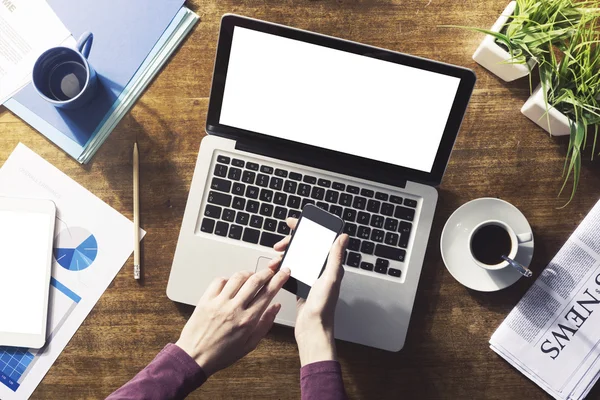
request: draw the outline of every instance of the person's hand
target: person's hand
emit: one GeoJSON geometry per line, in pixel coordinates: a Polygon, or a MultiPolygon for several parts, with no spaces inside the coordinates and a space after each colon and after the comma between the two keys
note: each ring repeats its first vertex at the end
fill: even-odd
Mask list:
{"type": "MultiPolygon", "coordinates": [[[[295,335],[299,350],[300,360],[302,366],[315,362],[336,359],[336,352],[334,336],[334,322],[335,310],[339,296],[344,270],[342,265],[343,255],[348,243],[348,235],[342,234],[336,239],[330,251],[325,269],[310,291],[307,299],[297,298],[297,313],[295,329],[295,335]]],[[[275,251],[285,251],[292,236],[288,236],[274,246],[275,251]]],[[[291,229],[295,230],[298,220],[293,218],[288,218],[286,222],[291,229]]],[[[280,264],[281,258],[272,261],[270,266],[275,267],[280,264]]]]}
{"type": "Polygon", "coordinates": [[[183,329],[180,337],[176,344],[194,359],[206,373],[207,377],[227,367],[243,357],[254,349],[271,328],[281,305],[276,303],[269,306],[274,297],[289,277],[289,269],[276,272],[271,267],[255,273],[246,271],[235,273],[230,279],[220,278],[212,282],[198,303],[195,310],[183,329]]]}

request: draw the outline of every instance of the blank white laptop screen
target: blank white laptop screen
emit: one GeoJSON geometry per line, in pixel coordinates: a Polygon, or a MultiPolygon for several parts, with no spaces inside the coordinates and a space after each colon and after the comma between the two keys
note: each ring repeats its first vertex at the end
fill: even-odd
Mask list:
{"type": "Polygon", "coordinates": [[[46,292],[43,284],[46,284],[49,246],[48,234],[52,221],[49,215],[41,213],[8,211],[0,210],[0,332],[5,332],[29,334],[42,334],[45,306],[43,297],[46,292]]]}
{"type": "Polygon", "coordinates": [[[225,125],[427,172],[431,172],[435,158],[460,82],[458,78],[393,63],[235,26],[232,42],[219,123],[225,125]]]}

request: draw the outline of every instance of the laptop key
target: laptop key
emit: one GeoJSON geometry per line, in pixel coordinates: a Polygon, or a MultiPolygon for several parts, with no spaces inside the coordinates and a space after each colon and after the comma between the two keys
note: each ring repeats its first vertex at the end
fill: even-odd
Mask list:
{"type": "Polygon", "coordinates": [[[410,208],[400,206],[396,206],[394,216],[397,218],[409,221],[413,221],[415,213],[415,210],[410,208]]]}
{"type": "Polygon", "coordinates": [[[388,200],[388,194],[380,192],[376,192],[375,194],[375,198],[379,200],[386,201],[388,200]]]}
{"type": "Polygon", "coordinates": [[[246,206],[246,211],[250,212],[248,213],[257,214],[259,211],[260,204],[258,201],[252,200],[248,200],[246,206]]]}
{"type": "Polygon", "coordinates": [[[373,254],[375,244],[372,242],[368,241],[364,240],[366,241],[363,241],[360,249],[361,253],[368,254],[370,255],[373,254]]]}
{"type": "Polygon", "coordinates": [[[301,200],[303,201],[302,202],[301,206],[302,210],[307,204],[315,204],[315,201],[311,199],[305,198],[301,200]]]}
{"type": "Polygon", "coordinates": [[[331,204],[329,208],[329,212],[341,218],[343,214],[343,208],[339,206],[332,204],[331,204]]]}
{"type": "Polygon", "coordinates": [[[350,236],[356,236],[357,226],[357,225],[350,223],[346,223],[344,226],[344,233],[348,234],[350,236]]]}
{"type": "Polygon", "coordinates": [[[393,204],[387,203],[383,203],[381,207],[380,213],[387,216],[391,216],[394,214],[394,210],[395,208],[393,204]]]}
{"type": "Polygon", "coordinates": [[[236,183],[233,184],[232,194],[236,195],[243,196],[245,191],[246,186],[244,184],[236,182],[236,183]]]}
{"type": "Polygon", "coordinates": [[[264,202],[272,202],[273,198],[273,191],[272,191],[268,189],[261,189],[260,194],[260,200],[264,202]]]}
{"type": "Polygon", "coordinates": [[[398,244],[398,246],[402,248],[407,248],[410,236],[410,235],[405,233],[401,233],[403,234],[400,234],[400,238],[398,244]]]}
{"type": "Polygon", "coordinates": [[[299,173],[294,172],[290,172],[289,177],[291,179],[296,181],[300,181],[302,179],[302,175],[299,173]]]}
{"type": "Polygon", "coordinates": [[[329,188],[331,185],[331,181],[324,179],[318,179],[317,185],[327,188],[329,188]]]}
{"type": "Polygon", "coordinates": [[[249,225],[254,228],[258,228],[258,229],[262,228],[263,222],[263,217],[262,217],[258,215],[253,215],[250,217],[250,221],[249,225]]]}
{"type": "Polygon", "coordinates": [[[351,206],[352,202],[352,195],[346,194],[347,193],[342,193],[340,197],[340,199],[339,204],[343,206],[351,206]]]}
{"type": "Polygon", "coordinates": [[[230,181],[222,179],[215,177],[214,176],[211,182],[211,189],[227,193],[230,191],[232,184],[230,181]]]}
{"type": "Polygon", "coordinates": [[[258,174],[256,181],[256,185],[263,187],[268,187],[269,181],[269,176],[264,174],[258,174]]]}
{"type": "Polygon", "coordinates": [[[300,208],[301,202],[301,198],[297,196],[291,196],[291,194],[288,198],[287,205],[288,207],[293,208],[300,208]]]}
{"type": "Polygon", "coordinates": [[[283,191],[287,193],[295,194],[298,185],[297,182],[292,181],[290,180],[286,180],[284,184],[283,191]]]}
{"type": "Polygon", "coordinates": [[[244,212],[238,212],[236,218],[236,223],[237,223],[241,225],[247,225],[249,221],[249,214],[244,212]]]}
{"type": "Polygon", "coordinates": [[[403,262],[406,254],[405,250],[394,247],[387,246],[382,244],[377,244],[375,248],[375,253],[374,251],[375,256],[387,259],[403,262]]]}
{"type": "Polygon", "coordinates": [[[222,215],[222,219],[229,222],[233,222],[235,219],[235,211],[230,209],[224,209],[222,215]]]}
{"type": "Polygon", "coordinates": [[[394,231],[395,232],[398,228],[398,220],[393,218],[386,218],[385,223],[385,229],[390,231],[394,231]]]}
{"type": "Polygon", "coordinates": [[[253,199],[257,199],[259,195],[259,188],[255,186],[248,186],[246,190],[246,197],[253,199]]]}
{"type": "Polygon", "coordinates": [[[352,207],[357,209],[364,210],[366,205],[366,198],[358,196],[355,196],[354,198],[352,207]]]}
{"type": "Polygon", "coordinates": [[[383,230],[377,229],[373,229],[371,233],[371,235],[370,239],[376,242],[378,242],[380,243],[384,241],[385,233],[383,230]]]}
{"type": "Polygon", "coordinates": [[[367,210],[373,213],[379,213],[381,203],[379,201],[370,199],[367,204],[367,210]]]}
{"type": "Polygon", "coordinates": [[[278,242],[284,238],[285,236],[280,235],[267,232],[263,232],[260,239],[260,244],[264,246],[271,247],[278,242]]]}
{"type": "Polygon", "coordinates": [[[273,209],[273,205],[265,203],[261,203],[260,209],[259,213],[264,216],[269,217],[271,217],[273,209]]]}
{"type": "Polygon", "coordinates": [[[225,156],[219,155],[217,157],[217,161],[224,164],[229,164],[230,162],[230,158],[225,156]]]}
{"type": "Polygon", "coordinates": [[[403,200],[402,197],[397,196],[393,195],[390,196],[390,201],[393,203],[401,205],[403,200]]]}
{"type": "Polygon", "coordinates": [[[259,165],[256,163],[251,162],[247,162],[246,164],[246,168],[253,171],[258,171],[259,169],[259,165]]]}
{"type": "Polygon", "coordinates": [[[412,228],[412,224],[410,223],[405,221],[401,221],[400,224],[399,228],[399,232],[402,234],[410,234],[412,228]]]}
{"type": "Polygon", "coordinates": [[[346,191],[353,194],[358,194],[360,191],[361,190],[357,187],[352,185],[348,185],[346,188],[346,191]]]}
{"type": "Polygon", "coordinates": [[[255,172],[245,170],[242,175],[242,182],[249,184],[254,184],[255,179],[256,175],[255,172]]]}
{"type": "Polygon", "coordinates": [[[303,179],[303,182],[311,184],[315,184],[317,182],[317,178],[313,176],[305,175],[303,179]]]}
{"type": "Polygon", "coordinates": [[[356,217],[357,211],[353,209],[349,208],[345,208],[347,209],[344,209],[343,220],[346,221],[354,222],[356,217]]]}
{"type": "Polygon", "coordinates": [[[365,262],[361,262],[360,267],[362,269],[368,270],[372,272],[374,267],[372,263],[365,262]]]}
{"type": "Polygon", "coordinates": [[[275,209],[273,216],[277,219],[283,220],[286,218],[287,214],[287,209],[283,207],[277,206],[275,209]]]}
{"type": "Polygon", "coordinates": [[[204,215],[213,218],[218,219],[220,218],[222,209],[220,207],[208,204],[206,206],[204,215]]]}
{"type": "Polygon", "coordinates": [[[339,197],[339,193],[336,191],[331,190],[327,190],[326,192],[325,199],[328,202],[333,203],[337,203],[339,197]]]}
{"type": "Polygon", "coordinates": [[[349,238],[348,246],[347,247],[349,250],[358,251],[360,250],[361,241],[359,239],[353,238],[349,238]]]}
{"type": "Polygon", "coordinates": [[[224,177],[226,177],[228,168],[227,166],[221,164],[217,164],[215,165],[214,174],[215,176],[224,177]]]}
{"type": "Polygon", "coordinates": [[[359,213],[358,211],[358,216],[356,220],[357,223],[364,225],[369,225],[371,215],[368,213],[361,211],[359,213]]]}
{"type": "Polygon", "coordinates": [[[374,270],[379,273],[386,274],[389,266],[389,260],[385,259],[378,258],[376,261],[374,270]]]}
{"type": "Polygon", "coordinates": [[[243,211],[245,207],[246,203],[246,201],[244,198],[240,197],[235,197],[233,200],[232,206],[234,209],[241,210],[243,211]]]}
{"type": "Polygon", "coordinates": [[[243,241],[256,244],[258,243],[260,235],[260,231],[258,230],[246,227],[243,234],[242,239],[243,241]]]}
{"type": "Polygon", "coordinates": [[[374,215],[376,214],[372,215],[370,224],[372,227],[379,228],[383,227],[384,221],[384,217],[379,215],[374,215]]]}
{"type": "Polygon", "coordinates": [[[284,182],[282,178],[274,177],[272,177],[271,180],[269,187],[272,189],[277,190],[281,190],[283,186],[283,182],[284,182]]]}
{"type": "Polygon", "coordinates": [[[213,233],[214,228],[215,224],[215,220],[208,218],[204,217],[206,218],[203,218],[201,226],[201,231],[207,233],[213,233]]]}
{"type": "Polygon", "coordinates": [[[273,232],[275,232],[277,227],[277,221],[273,219],[269,218],[265,219],[265,220],[263,228],[266,230],[273,232]]]}
{"type": "Polygon", "coordinates": [[[277,232],[284,235],[288,235],[290,233],[290,229],[286,222],[284,221],[280,221],[278,224],[277,232]]]}
{"type": "Polygon", "coordinates": [[[228,176],[229,179],[237,181],[241,179],[242,169],[232,167],[229,169],[228,176]]]}
{"type": "Polygon", "coordinates": [[[238,240],[241,238],[243,230],[243,227],[239,225],[234,225],[233,223],[230,227],[228,236],[229,238],[238,240]]]}
{"type": "Polygon", "coordinates": [[[217,235],[225,237],[225,235],[226,237],[228,232],[229,226],[226,222],[220,221],[219,220],[216,224],[216,227],[214,233],[217,235]]]}
{"type": "Polygon", "coordinates": [[[388,273],[390,276],[399,277],[401,276],[401,270],[396,269],[392,268],[391,267],[388,271],[388,273]]]}
{"type": "Polygon", "coordinates": [[[310,195],[311,186],[306,184],[299,184],[297,194],[304,197],[309,197],[310,195]]]}
{"type": "Polygon", "coordinates": [[[337,182],[333,182],[332,187],[333,189],[342,191],[345,190],[345,184],[337,182]]]}
{"type": "Polygon", "coordinates": [[[232,196],[227,194],[222,193],[213,191],[209,191],[208,197],[207,199],[208,203],[211,203],[219,205],[226,207],[230,207],[232,198],[232,196]]]}
{"type": "Polygon", "coordinates": [[[360,193],[362,197],[363,196],[365,197],[372,198],[374,195],[374,191],[369,189],[365,189],[363,188],[360,193]]]}
{"type": "Polygon", "coordinates": [[[285,170],[283,170],[278,168],[276,169],[275,170],[275,175],[280,177],[285,178],[288,176],[288,172],[285,170]]]}
{"type": "Polygon", "coordinates": [[[399,235],[395,233],[387,232],[384,240],[386,244],[392,246],[396,246],[398,241],[399,235]]]}
{"type": "Polygon", "coordinates": [[[326,190],[322,188],[317,186],[312,187],[311,198],[318,200],[322,200],[324,197],[325,191],[326,190]]]}
{"type": "Polygon", "coordinates": [[[412,199],[405,198],[403,203],[404,205],[412,208],[416,208],[417,205],[417,201],[412,199]]]}
{"type": "Polygon", "coordinates": [[[299,210],[291,209],[290,209],[288,213],[288,218],[294,218],[298,219],[300,217],[301,213],[299,210]]]}
{"type": "Polygon", "coordinates": [[[371,232],[371,228],[364,226],[359,226],[358,229],[357,237],[361,238],[362,239],[369,239],[370,237],[371,232]]]}
{"type": "Polygon", "coordinates": [[[355,267],[358,268],[361,260],[361,255],[358,253],[353,252],[349,252],[348,254],[346,266],[347,265],[351,267],[355,267]]]}
{"type": "Polygon", "coordinates": [[[240,167],[244,167],[245,163],[243,160],[237,159],[234,158],[231,163],[233,166],[240,167]]]}
{"type": "Polygon", "coordinates": [[[326,211],[329,211],[329,204],[328,204],[324,202],[316,202],[316,206],[326,211]]]}
{"type": "Polygon", "coordinates": [[[286,204],[287,196],[285,193],[280,192],[276,192],[273,199],[273,203],[280,205],[284,205],[286,204]]]}
{"type": "Polygon", "coordinates": [[[266,174],[272,174],[274,169],[272,169],[274,168],[269,166],[263,165],[262,167],[261,165],[260,171],[266,174]]]}

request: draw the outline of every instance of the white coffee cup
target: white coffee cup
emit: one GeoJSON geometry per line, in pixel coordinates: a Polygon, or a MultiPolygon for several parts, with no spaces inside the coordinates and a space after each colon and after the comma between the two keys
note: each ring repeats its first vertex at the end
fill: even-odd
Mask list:
{"type": "Polygon", "coordinates": [[[474,235],[482,228],[486,226],[493,225],[499,226],[505,230],[509,236],[511,241],[511,249],[507,257],[514,260],[522,244],[530,242],[533,240],[533,236],[531,232],[517,234],[509,225],[502,221],[498,220],[487,220],[477,225],[470,233],[468,242],[469,244],[469,251],[474,262],[480,267],[487,270],[494,271],[508,267],[510,265],[508,261],[503,261],[494,265],[485,264],[477,259],[473,254],[471,245],[474,235]]]}

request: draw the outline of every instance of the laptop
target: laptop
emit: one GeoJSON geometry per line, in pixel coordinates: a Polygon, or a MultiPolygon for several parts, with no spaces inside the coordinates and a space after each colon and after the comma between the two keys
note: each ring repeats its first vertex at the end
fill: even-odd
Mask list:
{"type": "MultiPolygon", "coordinates": [[[[271,246],[290,233],[284,219],[299,216],[304,205],[311,203],[343,218],[350,240],[344,259],[345,274],[336,311],[335,334],[338,339],[391,351],[399,351],[404,345],[437,200],[437,192],[476,80],[472,70],[267,22],[234,15],[222,17],[206,124],[207,135],[201,143],[166,293],[174,301],[195,305],[212,279],[226,277],[239,270],[261,271],[276,254],[271,246]]],[[[283,304],[275,323],[294,326],[296,297],[282,290],[274,300],[283,304]]]]}

